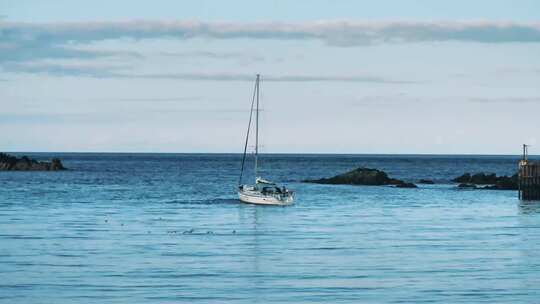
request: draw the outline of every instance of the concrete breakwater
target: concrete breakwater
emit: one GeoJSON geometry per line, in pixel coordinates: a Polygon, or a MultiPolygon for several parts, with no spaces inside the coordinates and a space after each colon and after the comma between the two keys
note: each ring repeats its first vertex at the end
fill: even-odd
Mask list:
{"type": "Polygon", "coordinates": [[[519,198],[523,200],[540,200],[540,162],[531,162],[527,160],[522,160],[519,165],[519,198]]]}

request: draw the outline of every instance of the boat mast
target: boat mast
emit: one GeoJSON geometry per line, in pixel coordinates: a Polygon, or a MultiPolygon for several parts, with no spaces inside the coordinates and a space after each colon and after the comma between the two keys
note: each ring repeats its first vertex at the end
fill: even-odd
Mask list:
{"type": "Polygon", "coordinates": [[[256,76],[256,89],[257,93],[256,100],[257,104],[256,105],[256,133],[255,154],[255,176],[257,180],[258,174],[258,147],[259,127],[259,100],[260,76],[258,73],[256,76]]]}
{"type": "Polygon", "coordinates": [[[253,114],[253,110],[255,101],[255,97],[257,86],[257,81],[256,81],[253,92],[252,100],[251,104],[249,120],[248,125],[245,142],[242,160],[241,169],[239,180],[239,185],[241,185],[242,181],[243,174],[247,151],[247,149],[249,138],[253,114]]]}

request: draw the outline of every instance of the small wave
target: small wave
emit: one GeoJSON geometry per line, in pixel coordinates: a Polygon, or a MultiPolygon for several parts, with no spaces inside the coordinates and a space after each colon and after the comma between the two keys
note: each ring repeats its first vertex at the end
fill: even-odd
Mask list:
{"type": "Polygon", "coordinates": [[[43,237],[33,236],[19,235],[0,234],[0,238],[8,239],[21,240],[40,240],[45,238],[43,237]]]}
{"type": "Polygon", "coordinates": [[[296,179],[286,179],[281,182],[286,183],[293,183],[302,182],[302,180],[296,179]]]}
{"type": "Polygon", "coordinates": [[[203,200],[205,199],[197,200],[177,200],[167,201],[164,203],[169,204],[187,204],[202,205],[206,205],[227,204],[237,204],[238,200],[237,199],[229,198],[219,198],[217,199],[209,199],[203,200]]]}

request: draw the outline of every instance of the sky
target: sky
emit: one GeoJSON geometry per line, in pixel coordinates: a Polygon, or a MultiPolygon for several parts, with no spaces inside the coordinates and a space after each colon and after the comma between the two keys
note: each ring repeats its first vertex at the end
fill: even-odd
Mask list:
{"type": "Polygon", "coordinates": [[[261,150],[266,153],[511,154],[519,154],[522,143],[530,144],[532,155],[540,152],[540,1],[515,0],[439,1],[352,1],[347,0],[273,1],[74,1],[0,0],[0,150],[10,152],[242,152],[255,76],[261,73],[261,150]]]}

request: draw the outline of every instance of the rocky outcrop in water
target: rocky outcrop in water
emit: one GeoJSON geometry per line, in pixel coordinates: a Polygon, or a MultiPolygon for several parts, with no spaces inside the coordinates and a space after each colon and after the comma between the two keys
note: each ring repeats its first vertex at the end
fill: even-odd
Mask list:
{"type": "Polygon", "coordinates": [[[375,169],[367,168],[358,168],[351,171],[330,178],[326,178],[311,180],[303,180],[308,183],[329,184],[334,184],[357,185],[371,185],[375,186],[384,185],[395,185],[396,187],[407,188],[416,188],[416,185],[411,183],[407,183],[401,180],[391,178],[383,171],[375,169]]]}
{"type": "Polygon", "coordinates": [[[4,153],[0,153],[0,171],[53,171],[64,170],[66,169],[58,158],[54,158],[49,162],[42,162],[31,159],[26,156],[20,158],[10,155],[4,153]]]}
{"type": "Polygon", "coordinates": [[[397,188],[418,188],[418,186],[413,183],[407,182],[403,182],[401,183],[396,185],[397,188]]]}
{"type": "Polygon", "coordinates": [[[498,176],[493,173],[488,174],[484,173],[478,173],[471,175],[470,173],[466,173],[452,180],[454,182],[460,183],[459,188],[483,189],[494,190],[518,190],[518,177],[516,173],[512,176],[498,176]],[[478,187],[478,185],[485,185],[482,187],[478,187]]]}

